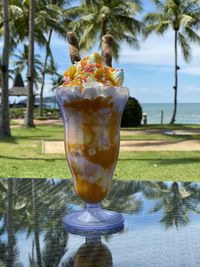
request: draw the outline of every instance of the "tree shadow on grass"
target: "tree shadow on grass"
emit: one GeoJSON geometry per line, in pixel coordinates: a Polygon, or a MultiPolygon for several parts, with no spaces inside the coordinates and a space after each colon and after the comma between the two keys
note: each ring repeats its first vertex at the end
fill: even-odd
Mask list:
{"type": "Polygon", "coordinates": [[[34,136],[36,135],[28,136],[24,135],[26,136],[16,136],[16,138],[20,140],[22,139],[25,140],[23,139],[28,140],[37,140],[35,141],[40,140],[44,140],[45,138],[49,138],[52,136],[50,135],[46,136],[42,135],[34,136]]]}
{"type": "MultiPolygon", "coordinates": [[[[36,135],[26,136],[27,135],[21,136],[21,135],[19,136],[15,135],[15,136],[7,138],[0,138],[0,143],[11,143],[16,144],[19,142],[17,141],[24,140],[33,140],[38,141],[38,140],[40,141],[46,139],[53,137],[50,135],[45,135],[47,136],[42,135],[34,136],[36,135]]],[[[55,141],[62,141],[62,139],[58,139],[55,141]]],[[[52,139],[52,141],[56,140],[54,139],[56,138],[52,139]]]]}
{"type": "Polygon", "coordinates": [[[44,136],[45,135],[36,136],[32,135],[34,136],[16,136],[8,138],[0,138],[0,144],[3,143],[16,144],[20,143],[18,141],[24,140],[39,141],[43,141],[41,140],[48,141],[60,141],[64,142],[64,138],[60,138],[60,139],[58,138],[56,139],[51,136],[52,135],[44,136]]]}
{"type": "MultiPolygon", "coordinates": [[[[142,147],[155,146],[159,147],[160,145],[164,146],[165,145],[171,145],[183,142],[187,140],[193,140],[189,137],[188,137],[184,139],[183,138],[181,139],[170,141],[172,140],[130,140],[132,141],[139,141],[136,143],[129,143],[128,146],[133,147],[131,146],[136,147],[142,147]]],[[[199,141],[200,143],[200,140],[196,140],[199,141]]],[[[128,141],[129,141],[129,140],[125,140],[128,141]]],[[[125,146],[127,146],[126,144],[125,146]]],[[[123,148],[123,145],[122,146],[123,148]]]]}
{"type": "Polygon", "coordinates": [[[183,159],[170,159],[158,160],[160,165],[171,165],[184,164],[199,163],[200,163],[200,158],[185,158],[183,159]]]}
{"type": "Polygon", "coordinates": [[[15,137],[9,137],[5,138],[0,138],[0,144],[3,143],[8,143],[17,144],[18,142],[17,143],[17,138],[15,137]]]}
{"type": "Polygon", "coordinates": [[[64,156],[63,158],[38,158],[28,157],[24,158],[16,157],[4,156],[0,155],[0,159],[3,158],[1,159],[20,160],[25,161],[32,160],[39,161],[44,160],[42,161],[52,162],[58,160],[63,161],[61,160],[65,160],[64,156]]]}
{"type": "Polygon", "coordinates": [[[118,162],[123,161],[151,161],[155,163],[155,162],[161,165],[168,165],[183,164],[200,163],[200,157],[198,158],[190,157],[192,158],[181,158],[177,159],[167,158],[163,159],[153,158],[149,159],[148,157],[148,159],[142,158],[143,159],[138,158],[134,158],[130,159],[130,158],[119,159],[118,162]]]}

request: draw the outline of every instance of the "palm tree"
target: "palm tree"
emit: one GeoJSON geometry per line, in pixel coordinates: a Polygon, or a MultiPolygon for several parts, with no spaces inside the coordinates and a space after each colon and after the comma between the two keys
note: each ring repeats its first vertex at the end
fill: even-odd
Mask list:
{"type": "Polygon", "coordinates": [[[52,76],[52,86],[53,84],[52,90],[55,90],[58,86],[59,85],[63,82],[63,76],[57,73],[56,74],[52,76]]]}
{"type": "MultiPolygon", "coordinates": [[[[50,56],[52,58],[50,47],[50,43],[53,31],[64,37],[66,32],[66,26],[69,22],[66,16],[66,10],[64,15],[63,9],[66,8],[66,4],[70,1],[62,0],[57,1],[53,0],[42,0],[37,2],[34,13],[35,13],[34,26],[34,38],[37,43],[41,46],[45,46],[46,53],[43,67],[41,83],[41,99],[43,98],[43,94],[48,57],[50,56]]],[[[11,45],[12,49],[16,48],[17,44],[26,41],[28,35],[30,36],[27,25],[30,21],[29,10],[30,8],[29,1],[22,2],[19,0],[10,0],[10,7],[9,5],[11,31],[12,35],[11,41],[11,45]]],[[[33,118],[29,118],[29,123],[27,122],[28,116],[24,125],[33,126],[33,118]]],[[[26,114],[32,114],[31,107],[34,104],[30,104],[29,110],[26,114]]],[[[0,18],[0,33],[2,29],[2,22],[0,18]]],[[[29,96],[29,101],[33,102],[32,96],[29,96]]],[[[31,84],[32,82],[28,83],[31,84]]]]}
{"type": "Polygon", "coordinates": [[[23,211],[23,207],[22,203],[16,201],[15,187],[15,183],[13,179],[9,178],[10,179],[2,179],[0,182],[0,200],[1,204],[0,211],[0,219],[2,222],[0,229],[0,236],[7,233],[7,242],[4,240],[0,240],[0,266],[15,267],[22,267],[21,263],[18,260],[18,250],[16,244],[17,244],[15,234],[17,230],[19,225],[21,226],[21,220],[19,214],[21,215],[23,211]]]}
{"type": "Polygon", "coordinates": [[[189,216],[189,212],[191,211],[200,215],[200,211],[198,206],[199,196],[199,190],[191,183],[180,183],[174,182],[170,185],[166,183],[162,182],[145,182],[143,189],[143,193],[146,198],[151,200],[155,200],[154,207],[149,212],[157,212],[163,209],[163,217],[160,222],[164,224],[167,228],[175,226],[177,227],[183,225],[187,225],[190,221],[189,216]]]}
{"type": "Polygon", "coordinates": [[[7,195],[8,193],[7,200],[7,220],[6,220],[8,236],[8,243],[7,247],[8,251],[8,256],[7,265],[8,267],[12,267],[13,266],[14,258],[14,248],[15,242],[13,224],[13,179],[11,178],[12,179],[8,179],[8,186],[7,195]]]}
{"type": "Polygon", "coordinates": [[[40,91],[40,116],[44,115],[43,114],[43,95],[45,82],[45,78],[47,71],[48,62],[49,56],[52,63],[53,59],[51,52],[50,46],[53,32],[57,32],[60,36],[64,38],[66,34],[66,28],[68,24],[70,21],[67,17],[67,11],[71,9],[66,9],[66,5],[69,4],[69,1],[63,0],[44,0],[39,2],[40,7],[37,9],[39,9],[37,13],[36,23],[38,22],[39,25],[43,24],[48,36],[47,39],[45,46],[46,46],[45,52],[45,56],[42,74],[42,79],[40,91]],[[44,13],[45,11],[45,15],[44,17],[44,13]]]}
{"type": "MultiPolygon", "coordinates": [[[[75,20],[71,24],[72,30],[76,31],[79,36],[80,43],[79,44],[81,49],[88,50],[92,48],[96,44],[96,40],[101,40],[101,37],[106,34],[110,34],[114,36],[113,53],[114,58],[118,59],[119,55],[120,43],[123,41],[136,48],[138,48],[138,41],[136,37],[137,33],[141,31],[141,22],[135,18],[138,13],[142,10],[139,0],[132,1],[124,0],[126,1],[116,0],[84,0],[82,5],[73,9],[68,14],[75,20]]],[[[101,45],[99,42],[99,48],[101,45]]]]}
{"type": "MultiPolygon", "coordinates": [[[[60,36],[65,37],[66,33],[66,29],[70,21],[68,13],[72,8],[66,8],[70,1],[66,0],[42,0],[37,2],[35,9],[35,24],[34,26],[35,30],[34,34],[35,40],[39,45],[45,47],[45,55],[42,73],[41,79],[40,98],[40,113],[42,116],[43,110],[43,94],[45,86],[45,77],[47,73],[46,68],[47,70],[48,60],[49,58],[53,59],[50,47],[53,32],[57,32],[60,36]]],[[[27,27],[29,16],[29,1],[23,2],[19,0],[10,0],[9,10],[10,12],[10,26],[12,35],[11,42],[11,46],[12,50],[16,48],[17,44],[26,41],[28,34],[28,27],[27,27]]],[[[2,22],[0,17],[0,34],[2,30],[2,22]]]]}
{"type": "MultiPolygon", "coordinates": [[[[22,27],[22,24],[18,22],[19,17],[22,16],[23,12],[22,7],[23,6],[22,1],[18,0],[9,0],[8,4],[9,22],[10,40],[10,50],[11,50],[16,47],[19,40],[18,36],[15,33],[18,31],[16,30],[21,28],[21,32],[24,27],[22,27]],[[14,26],[13,21],[18,21],[14,26]],[[15,29],[14,31],[12,30],[15,29]]],[[[0,20],[0,37],[4,31],[3,28],[4,27],[3,22],[3,18],[1,15],[0,20]]],[[[2,11],[2,5],[0,2],[0,11],[2,11]]]]}
{"type": "Polygon", "coordinates": [[[29,23],[29,48],[28,67],[28,92],[27,105],[25,119],[24,125],[27,127],[34,127],[33,117],[34,101],[33,89],[34,77],[34,29],[35,9],[35,0],[30,0],[30,4],[29,23]]]}
{"type": "Polygon", "coordinates": [[[38,198],[36,188],[35,182],[36,183],[35,179],[31,179],[32,181],[32,200],[33,218],[34,229],[35,245],[36,249],[37,261],[38,267],[41,267],[42,265],[41,252],[40,247],[39,232],[40,234],[39,228],[39,224],[38,207],[38,198]]]}
{"type": "Polygon", "coordinates": [[[118,212],[129,213],[133,213],[138,214],[142,209],[143,203],[140,198],[135,197],[135,194],[141,191],[142,189],[141,183],[136,181],[126,182],[118,180],[114,180],[112,184],[112,191],[111,191],[103,202],[103,204],[106,208],[111,209],[114,207],[116,208],[116,202],[117,204],[117,210],[118,212]]]}
{"type": "MultiPolygon", "coordinates": [[[[13,54],[13,55],[15,59],[12,65],[14,66],[13,73],[20,73],[20,74],[25,70],[27,73],[28,63],[28,45],[26,44],[23,45],[23,50],[19,50],[18,53],[13,54]]],[[[37,89],[38,89],[38,83],[40,83],[43,69],[43,64],[42,62],[39,54],[35,54],[34,57],[34,84],[37,89]]],[[[25,81],[27,81],[26,79],[25,81]]]]}
{"type": "Polygon", "coordinates": [[[184,59],[187,63],[191,57],[191,51],[190,42],[196,42],[200,44],[200,37],[195,30],[200,26],[200,9],[199,0],[165,0],[165,2],[158,0],[152,0],[155,4],[159,12],[151,12],[146,15],[144,19],[147,25],[146,28],[146,35],[152,32],[155,32],[159,34],[164,34],[170,27],[174,32],[174,51],[175,57],[174,61],[175,71],[175,82],[173,87],[174,91],[174,105],[173,114],[171,119],[170,124],[174,123],[176,119],[177,107],[178,75],[178,70],[180,69],[178,65],[178,45],[180,45],[184,59]]]}
{"type": "Polygon", "coordinates": [[[3,15],[4,39],[3,52],[1,69],[2,75],[2,89],[1,104],[0,125],[0,136],[5,137],[7,137],[11,135],[10,128],[9,111],[9,107],[8,86],[8,82],[9,76],[8,72],[9,68],[9,52],[10,48],[9,41],[10,36],[9,35],[9,2],[8,0],[4,0],[3,3],[3,15]]]}
{"type": "MultiPolygon", "coordinates": [[[[46,267],[50,266],[55,267],[59,266],[59,264],[67,249],[66,248],[68,241],[68,234],[63,227],[62,222],[59,218],[61,217],[56,217],[58,218],[47,232],[44,239],[45,243],[44,248],[42,254],[42,261],[44,266],[46,267]],[[52,255],[52,251],[54,252],[52,255]]],[[[60,213],[57,215],[61,216],[64,214],[60,213]]]]}
{"type": "MultiPolygon", "coordinates": [[[[19,43],[21,43],[27,40],[29,34],[29,30],[27,26],[29,22],[29,16],[30,6],[29,1],[14,0],[10,0],[9,2],[10,26],[10,31],[12,38],[10,38],[10,44],[11,50],[15,49],[19,43]]],[[[34,34],[35,40],[40,46],[45,46],[47,42],[46,34],[47,32],[47,27],[45,22],[43,21],[51,18],[55,20],[55,15],[53,16],[51,12],[55,12],[56,7],[54,6],[48,5],[50,6],[45,6],[45,0],[42,0],[37,2],[37,4],[35,12],[35,30],[34,34]]],[[[1,16],[0,18],[0,36],[3,28],[3,22],[1,16]]],[[[51,25],[51,24],[48,20],[49,26],[51,25]]],[[[1,8],[1,3],[0,5],[0,10],[1,8]]]]}

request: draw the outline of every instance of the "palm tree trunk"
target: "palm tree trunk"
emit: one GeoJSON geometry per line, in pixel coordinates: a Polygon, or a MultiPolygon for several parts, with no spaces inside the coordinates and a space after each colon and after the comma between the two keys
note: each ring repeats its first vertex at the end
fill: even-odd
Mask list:
{"type": "Polygon", "coordinates": [[[178,32],[179,31],[175,30],[175,40],[174,38],[175,44],[174,42],[175,48],[175,84],[173,88],[174,88],[174,107],[173,114],[171,119],[170,124],[174,124],[175,120],[176,120],[177,106],[177,97],[178,81],[178,62],[177,45],[177,36],[178,32]]]}
{"type": "Polygon", "coordinates": [[[42,265],[41,254],[40,248],[39,231],[38,213],[38,203],[37,194],[35,186],[35,181],[36,180],[32,179],[32,205],[33,213],[34,225],[34,229],[35,245],[36,249],[37,263],[39,267],[43,266],[42,265]]]}
{"type": "Polygon", "coordinates": [[[25,119],[24,125],[27,127],[33,127],[35,126],[33,121],[34,101],[33,89],[34,81],[34,28],[35,8],[35,0],[30,0],[29,15],[29,49],[28,68],[28,92],[27,105],[25,119]]]}
{"type": "Polygon", "coordinates": [[[8,246],[8,252],[7,267],[12,267],[14,262],[14,245],[15,241],[14,239],[13,222],[13,179],[8,179],[7,204],[7,225],[8,239],[8,243],[7,248],[8,246]]]}
{"type": "Polygon", "coordinates": [[[8,84],[9,80],[8,70],[9,68],[9,52],[10,48],[9,39],[9,2],[8,0],[4,0],[3,3],[3,17],[4,37],[4,42],[2,60],[2,64],[1,68],[2,74],[2,93],[1,102],[0,123],[0,136],[5,137],[7,137],[11,135],[10,129],[9,108],[8,84]]]}
{"type": "Polygon", "coordinates": [[[108,20],[106,19],[104,19],[102,25],[102,36],[101,37],[107,34],[107,26],[108,20]]]}
{"type": "Polygon", "coordinates": [[[49,34],[46,46],[46,54],[45,58],[43,71],[42,76],[42,82],[40,94],[40,116],[43,116],[43,95],[45,80],[45,76],[46,72],[47,62],[49,54],[48,52],[49,50],[51,39],[52,34],[53,30],[51,27],[49,34]]]}

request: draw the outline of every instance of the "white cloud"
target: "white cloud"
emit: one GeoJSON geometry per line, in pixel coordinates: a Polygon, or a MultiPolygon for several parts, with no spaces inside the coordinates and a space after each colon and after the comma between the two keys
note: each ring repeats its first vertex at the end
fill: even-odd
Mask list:
{"type": "MultiPolygon", "coordinates": [[[[174,42],[173,38],[174,34],[170,29],[164,36],[159,36],[155,34],[150,35],[148,39],[144,41],[141,41],[140,49],[136,50],[123,43],[120,55],[120,60],[119,58],[120,63],[134,63],[138,64],[161,65],[174,65],[174,42]]],[[[183,67],[182,72],[195,75],[199,74],[200,56],[200,49],[199,45],[192,44],[192,60],[186,65],[191,67],[183,67]]],[[[178,52],[179,58],[178,56],[179,66],[185,66],[186,64],[182,56],[181,51],[179,47],[178,52]]]]}
{"type": "Polygon", "coordinates": [[[184,89],[185,93],[186,93],[189,94],[187,93],[193,94],[191,93],[196,93],[200,94],[200,86],[186,86],[184,89]]]}
{"type": "Polygon", "coordinates": [[[195,75],[200,76],[200,66],[187,66],[182,68],[181,68],[180,72],[191,75],[195,75]]]}
{"type": "Polygon", "coordinates": [[[139,86],[135,87],[133,86],[131,86],[129,87],[130,95],[133,96],[140,101],[138,102],[145,103],[158,103],[171,102],[172,100],[173,92],[170,88],[166,88],[159,90],[155,90],[151,88],[139,86]]]}
{"type": "Polygon", "coordinates": [[[165,37],[152,34],[147,40],[141,41],[140,49],[136,50],[125,44],[122,45],[122,47],[120,55],[120,62],[125,63],[132,63],[160,65],[167,65],[172,64],[173,56],[173,41],[170,35],[170,33],[166,33],[165,37]]]}

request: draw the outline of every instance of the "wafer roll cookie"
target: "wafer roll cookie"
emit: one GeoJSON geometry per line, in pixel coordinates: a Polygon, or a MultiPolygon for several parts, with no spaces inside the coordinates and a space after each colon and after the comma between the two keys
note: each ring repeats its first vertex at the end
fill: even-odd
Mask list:
{"type": "Polygon", "coordinates": [[[67,32],[67,38],[69,46],[70,56],[72,64],[76,63],[74,62],[79,62],[81,60],[81,56],[80,55],[78,42],[76,33],[74,32],[67,32]]]}
{"type": "Polygon", "coordinates": [[[113,40],[113,36],[108,34],[102,37],[102,52],[104,63],[107,66],[112,67],[112,52],[113,40]]]}

